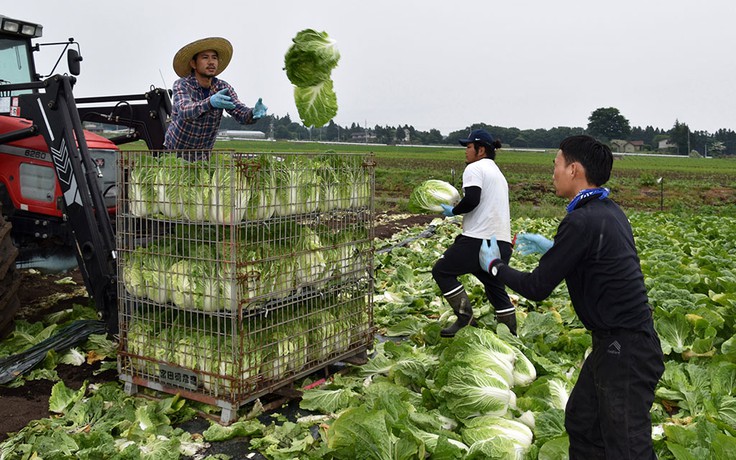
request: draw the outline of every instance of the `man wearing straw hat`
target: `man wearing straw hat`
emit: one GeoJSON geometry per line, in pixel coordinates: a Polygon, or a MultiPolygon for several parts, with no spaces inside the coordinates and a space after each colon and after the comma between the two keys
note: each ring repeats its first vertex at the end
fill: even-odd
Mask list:
{"type": "Polygon", "coordinates": [[[171,120],[165,135],[164,146],[170,150],[189,150],[179,154],[190,160],[206,158],[213,147],[224,109],[241,124],[252,124],[258,119],[266,115],[267,108],[260,98],[252,109],[241,102],[231,85],[217,77],[228,65],[232,56],[233,48],[229,41],[220,37],[209,37],[192,42],[180,49],[174,57],[173,68],[180,78],[173,84],[173,106],[171,120]]]}

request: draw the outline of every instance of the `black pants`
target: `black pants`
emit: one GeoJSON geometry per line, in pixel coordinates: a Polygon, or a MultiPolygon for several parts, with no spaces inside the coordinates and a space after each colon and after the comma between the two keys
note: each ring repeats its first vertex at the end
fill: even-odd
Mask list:
{"type": "Polygon", "coordinates": [[[570,459],[597,460],[656,459],[652,444],[650,411],[654,398],[654,390],[664,370],[662,350],[658,337],[652,326],[649,332],[617,331],[593,332],[593,351],[586,359],[566,407],[565,425],[570,441],[570,459]]]}
{"type": "MultiPolygon", "coordinates": [[[[435,264],[432,270],[433,277],[444,295],[451,294],[462,288],[462,284],[458,281],[458,276],[466,274],[473,274],[484,286],[486,295],[496,312],[501,314],[515,309],[509,298],[504,285],[480,268],[479,257],[480,245],[483,240],[462,235],[458,235],[452,245],[445,251],[443,255],[435,264]]],[[[503,241],[498,242],[502,260],[508,264],[512,251],[511,244],[503,241]]]]}

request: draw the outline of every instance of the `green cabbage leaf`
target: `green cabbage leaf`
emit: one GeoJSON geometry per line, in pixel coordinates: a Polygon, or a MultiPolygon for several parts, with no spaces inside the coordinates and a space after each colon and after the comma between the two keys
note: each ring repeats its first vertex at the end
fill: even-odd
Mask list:
{"type": "Polygon", "coordinates": [[[336,93],[335,93],[332,80],[329,79],[312,86],[302,87],[296,86],[294,89],[294,96],[296,105],[303,124],[307,126],[322,127],[336,116],[338,107],[336,93]]]}

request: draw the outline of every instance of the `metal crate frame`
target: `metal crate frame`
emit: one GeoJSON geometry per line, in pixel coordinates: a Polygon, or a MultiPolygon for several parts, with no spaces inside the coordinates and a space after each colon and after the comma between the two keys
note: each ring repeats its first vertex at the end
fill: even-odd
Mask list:
{"type": "Polygon", "coordinates": [[[132,394],[141,386],[222,407],[221,423],[232,422],[239,407],[331,365],[369,349],[373,342],[373,285],[375,162],[372,154],[240,153],[231,151],[180,152],[123,151],[119,163],[116,228],[120,341],[118,369],[127,393],[132,394]]]}

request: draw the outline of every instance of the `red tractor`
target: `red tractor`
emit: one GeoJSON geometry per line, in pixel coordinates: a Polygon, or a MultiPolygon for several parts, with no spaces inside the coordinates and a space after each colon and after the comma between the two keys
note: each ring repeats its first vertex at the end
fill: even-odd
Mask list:
{"type": "Polygon", "coordinates": [[[0,338],[12,330],[14,315],[19,307],[17,297],[19,278],[14,265],[19,250],[60,245],[71,248],[74,252],[88,291],[111,332],[117,329],[115,240],[111,216],[115,213],[118,147],[122,143],[143,140],[150,149],[162,149],[165,130],[171,110],[170,94],[166,89],[154,88],[142,95],[109,96],[74,99],[72,91],[82,58],[74,41],[33,45],[32,40],[42,37],[42,25],[0,16],[0,209],[0,338]],[[44,77],[38,74],[32,55],[46,45],[64,46],[62,53],[66,52],[69,75],[54,74],[44,77]],[[83,129],[84,121],[106,126],[124,127],[121,136],[107,138],[83,129]]]}

